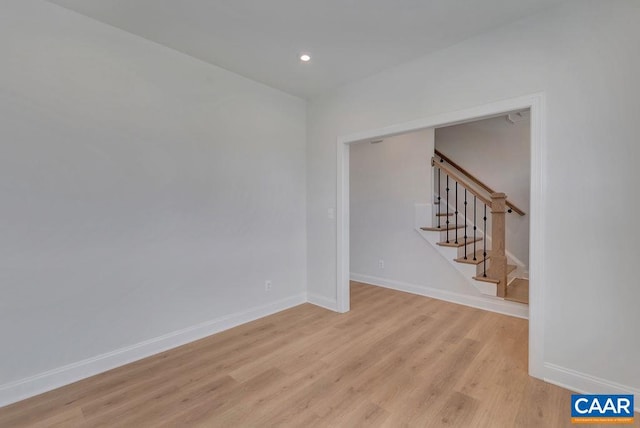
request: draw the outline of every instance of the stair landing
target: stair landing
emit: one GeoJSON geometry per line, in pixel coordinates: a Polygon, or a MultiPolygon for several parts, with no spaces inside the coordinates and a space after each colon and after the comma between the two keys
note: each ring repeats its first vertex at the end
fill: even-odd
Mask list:
{"type": "Polygon", "coordinates": [[[506,291],[505,300],[508,300],[521,303],[528,304],[529,302],[529,280],[521,278],[516,278],[509,284],[506,291]]]}

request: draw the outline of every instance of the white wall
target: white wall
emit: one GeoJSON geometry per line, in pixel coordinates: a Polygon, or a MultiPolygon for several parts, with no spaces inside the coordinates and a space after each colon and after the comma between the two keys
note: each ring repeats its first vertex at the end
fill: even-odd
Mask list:
{"type": "MultiPolygon", "coordinates": [[[[529,214],[530,182],[530,121],[528,116],[523,120],[512,123],[506,120],[506,116],[492,118],[435,129],[435,147],[444,154],[496,191],[506,193],[510,201],[529,214]]],[[[529,215],[521,216],[514,212],[506,215],[506,249],[528,267],[529,249],[529,215]]]]}
{"type": "Polygon", "coordinates": [[[450,266],[441,262],[440,257],[433,247],[415,231],[415,204],[427,204],[432,191],[432,170],[430,165],[434,144],[434,129],[430,129],[384,139],[383,143],[373,144],[366,142],[350,145],[350,271],[359,277],[366,276],[425,287],[442,289],[476,296],[480,294],[450,266]],[[384,268],[378,267],[381,258],[384,262],[384,268]]]}
{"type": "Polygon", "coordinates": [[[0,390],[3,385],[211,320],[304,294],[306,277],[305,214],[305,101],[288,95],[45,2],[33,0],[11,0],[2,2],[0,17],[0,289],[0,390]],[[273,280],[273,291],[265,293],[264,279],[273,280]]]}
{"type": "Polygon", "coordinates": [[[543,263],[546,279],[544,301],[546,333],[544,346],[545,375],[558,381],[560,372],[567,374],[565,384],[582,380],[589,386],[600,381],[640,389],[640,336],[636,331],[640,321],[636,242],[640,239],[634,225],[638,203],[633,195],[637,194],[640,123],[636,117],[640,107],[640,87],[637,83],[640,67],[637,49],[640,44],[640,3],[629,0],[598,1],[573,0],[558,9],[513,24],[347,86],[312,100],[308,110],[308,196],[308,290],[329,299],[336,300],[336,221],[326,217],[327,208],[336,206],[336,140],[341,136],[542,91],[546,94],[546,150],[543,161],[544,198],[543,263]]]}

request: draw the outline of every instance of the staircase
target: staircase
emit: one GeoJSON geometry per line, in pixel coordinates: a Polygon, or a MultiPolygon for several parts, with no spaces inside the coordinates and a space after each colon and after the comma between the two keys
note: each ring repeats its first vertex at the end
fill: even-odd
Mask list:
{"type": "Polygon", "coordinates": [[[528,280],[525,276],[525,266],[506,250],[506,215],[525,215],[525,213],[509,201],[504,193],[496,192],[440,152],[436,151],[437,156],[431,159],[434,175],[434,200],[432,206],[424,208],[427,212],[415,213],[422,218],[429,218],[430,224],[418,228],[418,232],[444,257],[477,289],[483,294],[521,303],[528,304],[528,280]]]}

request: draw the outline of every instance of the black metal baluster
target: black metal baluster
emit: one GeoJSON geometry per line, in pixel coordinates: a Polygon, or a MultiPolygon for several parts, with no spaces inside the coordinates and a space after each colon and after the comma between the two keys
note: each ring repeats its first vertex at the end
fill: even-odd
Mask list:
{"type": "Polygon", "coordinates": [[[441,170],[438,166],[437,168],[438,172],[438,196],[437,198],[438,206],[437,226],[438,230],[441,226],[441,221],[440,217],[441,211],[441,170]]]}
{"type": "Polygon", "coordinates": [[[484,204],[484,215],[483,219],[484,223],[483,242],[483,277],[487,277],[486,272],[486,260],[487,256],[486,245],[487,240],[486,237],[487,213],[487,206],[488,205],[484,204]]]}
{"type": "Polygon", "coordinates": [[[476,251],[476,233],[477,229],[476,216],[476,212],[477,198],[474,194],[474,210],[473,225],[474,223],[473,230],[473,236],[474,240],[473,245],[473,260],[477,262],[476,251]]]}
{"type": "Polygon", "coordinates": [[[446,243],[449,243],[449,223],[450,223],[448,214],[449,214],[448,210],[449,206],[449,190],[450,192],[449,185],[449,176],[447,173],[446,182],[446,200],[447,204],[446,219],[446,243]]]}
{"type": "Polygon", "coordinates": [[[458,217],[457,217],[459,212],[458,209],[458,183],[456,180],[455,185],[455,201],[456,199],[455,206],[455,240],[455,244],[458,244],[458,217]]]}
{"type": "Polygon", "coordinates": [[[464,194],[464,245],[464,260],[467,260],[467,202],[467,190],[465,187],[464,194]]]}

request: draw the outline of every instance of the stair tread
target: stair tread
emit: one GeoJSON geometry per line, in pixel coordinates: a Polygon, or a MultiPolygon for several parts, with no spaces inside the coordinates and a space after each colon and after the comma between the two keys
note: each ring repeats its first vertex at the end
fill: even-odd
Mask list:
{"type": "MultiPolygon", "coordinates": [[[[464,257],[458,257],[453,260],[459,263],[472,264],[478,265],[484,261],[483,252],[482,250],[478,250],[475,254],[476,260],[473,260],[474,254],[472,253],[467,255],[467,259],[464,259],[464,257]]],[[[518,266],[509,264],[507,266],[507,275],[516,270],[518,266]]],[[[490,259],[491,255],[491,251],[487,249],[487,259],[490,259]]]]}
{"type": "MultiPolygon", "coordinates": [[[[464,259],[464,257],[460,257],[453,260],[460,263],[472,264],[476,264],[476,265],[481,263],[484,261],[483,252],[482,250],[479,250],[475,252],[475,256],[476,260],[473,260],[474,256],[474,253],[470,253],[467,255],[467,259],[464,259]]],[[[487,258],[488,260],[491,256],[491,251],[487,249],[487,258]]]]}
{"type": "Polygon", "coordinates": [[[493,278],[480,276],[474,276],[473,279],[479,281],[492,283],[497,284],[501,281],[498,280],[493,278]]]}
{"type": "Polygon", "coordinates": [[[460,225],[457,227],[454,225],[450,224],[447,229],[446,225],[444,225],[439,228],[435,227],[421,227],[421,230],[428,231],[445,232],[448,230],[463,229],[465,225],[460,225]]]}
{"type": "Polygon", "coordinates": [[[438,242],[437,245],[448,247],[460,247],[471,244],[474,242],[476,242],[480,241],[484,238],[479,237],[474,240],[472,239],[467,239],[467,241],[465,245],[464,239],[458,239],[458,244],[454,243],[455,239],[450,239],[450,243],[444,242],[438,242]]]}

